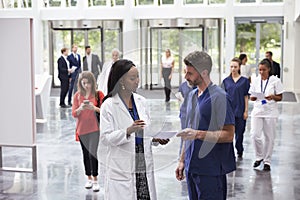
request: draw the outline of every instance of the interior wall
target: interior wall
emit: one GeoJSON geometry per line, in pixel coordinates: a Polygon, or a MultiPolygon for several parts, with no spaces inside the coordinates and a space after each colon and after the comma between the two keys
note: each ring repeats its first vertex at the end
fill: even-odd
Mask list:
{"type": "Polygon", "coordinates": [[[300,81],[298,77],[297,77],[300,71],[297,68],[297,64],[300,62],[297,62],[297,57],[300,53],[300,41],[298,38],[300,37],[299,24],[294,21],[295,11],[294,13],[295,7],[295,1],[293,0],[285,0],[284,13],[284,49],[283,66],[281,66],[283,73],[284,87],[286,91],[294,91],[298,93],[300,92],[300,81]]]}
{"type": "Polygon", "coordinates": [[[35,88],[34,81],[34,62],[32,30],[32,20],[23,18],[24,19],[0,19],[1,34],[0,41],[1,46],[0,50],[1,60],[1,65],[0,82],[2,95],[0,99],[1,111],[2,115],[0,123],[1,130],[0,137],[0,145],[27,146],[32,146],[35,142],[35,99],[34,92],[35,88]]]}

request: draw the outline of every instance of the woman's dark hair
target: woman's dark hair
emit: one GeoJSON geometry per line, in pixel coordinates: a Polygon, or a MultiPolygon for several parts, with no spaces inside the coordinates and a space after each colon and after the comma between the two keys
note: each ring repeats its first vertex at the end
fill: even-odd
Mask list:
{"type": "Polygon", "coordinates": [[[107,88],[108,88],[107,95],[104,97],[103,102],[108,98],[113,96],[119,92],[119,87],[120,89],[119,82],[119,81],[123,75],[127,73],[135,64],[131,61],[126,59],[119,59],[121,60],[117,60],[112,66],[109,75],[108,79],[107,88]]]}
{"type": "Polygon", "coordinates": [[[269,76],[273,75],[273,72],[271,62],[266,58],[264,59],[261,61],[260,61],[259,65],[265,65],[266,67],[270,69],[269,74],[269,76]]]}
{"type": "MultiPolygon", "coordinates": [[[[241,66],[242,62],[239,58],[235,57],[230,61],[233,62],[237,62],[239,66],[240,68],[241,66]]],[[[239,74],[241,74],[241,72],[239,68],[238,73],[239,74]]],[[[229,76],[231,76],[232,73],[231,72],[229,76]]]]}
{"type": "Polygon", "coordinates": [[[242,59],[244,59],[248,56],[244,53],[241,53],[238,58],[242,61],[244,60],[242,59]]]}

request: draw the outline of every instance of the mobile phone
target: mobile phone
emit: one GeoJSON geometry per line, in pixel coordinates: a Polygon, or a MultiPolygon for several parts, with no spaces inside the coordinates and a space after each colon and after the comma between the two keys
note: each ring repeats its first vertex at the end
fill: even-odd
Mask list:
{"type": "Polygon", "coordinates": [[[87,105],[89,104],[89,100],[84,100],[83,103],[87,105]]]}

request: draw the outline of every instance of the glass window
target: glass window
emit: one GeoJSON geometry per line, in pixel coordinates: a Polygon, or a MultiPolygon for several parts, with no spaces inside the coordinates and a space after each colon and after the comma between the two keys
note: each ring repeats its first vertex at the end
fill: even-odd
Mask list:
{"type": "Polygon", "coordinates": [[[266,2],[267,3],[272,2],[276,3],[274,2],[283,2],[283,0],[264,0],[261,2],[266,2]]]}
{"type": "Polygon", "coordinates": [[[93,2],[93,6],[105,6],[106,4],[106,0],[92,0],[93,2]]]}
{"type": "Polygon", "coordinates": [[[60,7],[61,5],[61,0],[49,0],[49,6],[52,7],[60,7]]]}
{"type": "Polygon", "coordinates": [[[226,0],[209,0],[209,4],[222,4],[226,3],[226,0]]]}
{"type": "Polygon", "coordinates": [[[185,4],[202,4],[203,2],[203,0],[185,0],[185,4]]]}
{"type": "Polygon", "coordinates": [[[255,0],[236,0],[237,3],[254,3],[257,1],[255,0]]]}
{"type": "Polygon", "coordinates": [[[174,4],[174,0],[160,0],[160,4],[163,5],[174,4]]]}
{"type": "Polygon", "coordinates": [[[138,3],[138,5],[153,5],[154,3],[154,1],[152,0],[136,0],[138,3]]]}
{"type": "Polygon", "coordinates": [[[120,5],[124,5],[124,0],[113,0],[112,5],[114,6],[118,5],[116,6],[120,5]]]}
{"type": "Polygon", "coordinates": [[[121,50],[120,47],[120,29],[105,29],[104,32],[104,39],[103,43],[104,49],[104,56],[105,62],[108,61],[109,61],[113,58],[112,57],[111,53],[114,48],[121,50]]]}

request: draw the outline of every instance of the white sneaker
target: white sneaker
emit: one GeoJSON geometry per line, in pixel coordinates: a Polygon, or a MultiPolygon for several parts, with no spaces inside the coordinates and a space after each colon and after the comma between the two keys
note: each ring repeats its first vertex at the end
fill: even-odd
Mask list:
{"type": "Polygon", "coordinates": [[[93,183],[92,180],[88,180],[88,181],[85,185],[86,190],[87,189],[91,189],[93,187],[93,183]]]}
{"type": "Polygon", "coordinates": [[[100,188],[99,184],[97,183],[99,182],[94,181],[92,185],[92,190],[95,192],[99,192],[100,188]]]}

